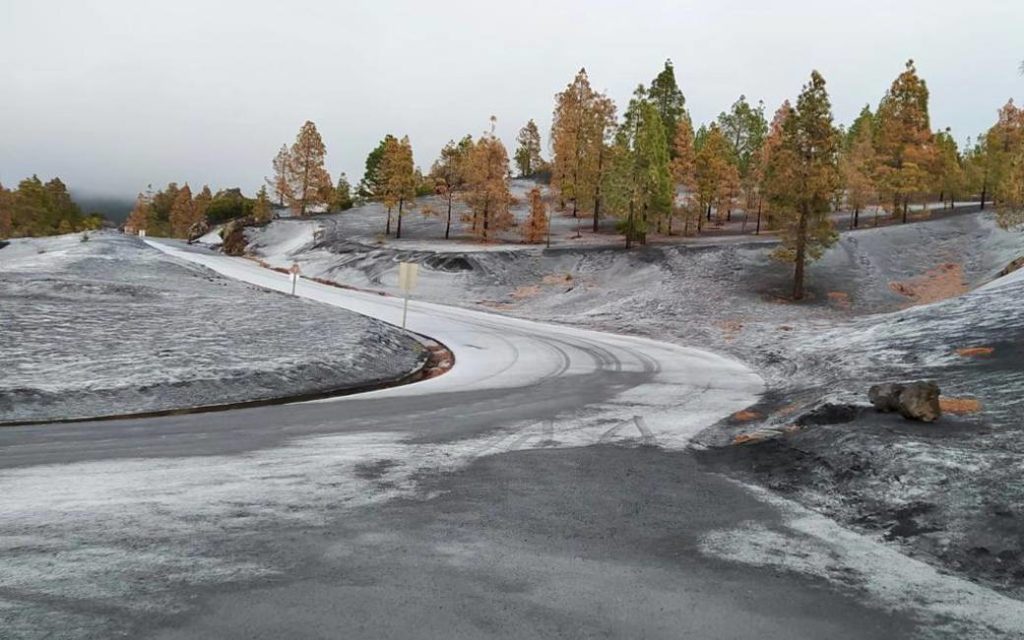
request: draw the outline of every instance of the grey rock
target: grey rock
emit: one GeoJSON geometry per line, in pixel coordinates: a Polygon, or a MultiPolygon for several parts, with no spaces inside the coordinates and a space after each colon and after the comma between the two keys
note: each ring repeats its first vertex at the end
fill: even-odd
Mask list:
{"type": "Polygon", "coordinates": [[[925,422],[933,422],[941,416],[941,409],[939,403],[940,390],[936,383],[929,381],[918,381],[904,384],[898,383],[886,383],[872,386],[869,390],[868,396],[872,404],[879,412],[897,412],[905,418],[925,422]]]}

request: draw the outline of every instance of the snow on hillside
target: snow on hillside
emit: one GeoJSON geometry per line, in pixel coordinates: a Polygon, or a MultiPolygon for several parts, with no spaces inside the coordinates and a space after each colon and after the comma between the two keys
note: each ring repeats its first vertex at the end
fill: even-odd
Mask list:
{"type": "Polygon", "coordinates": [[[138,238],[96,233],[85,243],[79,235],[13,241],[0,251],[0,354],[0,422],[78,418],[224,404],[333,390],[399,377],[417,368],[425,357],[418,342],[384,323],[342,310],[240,284],[150,248],[138,238]]]}
{"type": "Polygon", "coordinates": [[[1024,270],[995,280],[1006,264],[1024,255],[1024,232],[998,229],[991,214],[979,213],[847,233],[808,272],[808,299],[797,305],[788,300],[793,268],[772,261],[765,244],[748,242],[653,247],[627,252],[617,248],[539,248],[480,251],[465,244],[438,253],[404,242],[372,247],[326,226],[322,237],[297,250],[287,228],[278,223],[251,236],[254,250],[283,262],[299,261],[304,273],[355,286],[395,292],[399,260],[421,263],[417,297],[577,326],[651,337],[731,353],[752,367],[769,383],[769,391],[750,419],[725,421],[700,435],[702,445],[727,445],[737,434],[770,428],[777,433],[797,422],[813,425],[758,447],[728,447],[724,455],[707,455],[710,463],[781,491],[836,519],[903,544],[905,549],[971,577],[1024,594],[1024,574],[1018,570],[1024,555],[1024,491],[1018,481],[1024,456],[1024,403],[1019,399],[1024,377],[1024,270]],[[963,416],[946,416],[939,425],[915,428],[901,419],[845,408],[866,403],[866,389],[876,381],[935,378],[946,396],[980,402],[981,411],[963,416]],[[966,358],[957,351],[977,347],[992,349],[987,355],[966,358]]]}

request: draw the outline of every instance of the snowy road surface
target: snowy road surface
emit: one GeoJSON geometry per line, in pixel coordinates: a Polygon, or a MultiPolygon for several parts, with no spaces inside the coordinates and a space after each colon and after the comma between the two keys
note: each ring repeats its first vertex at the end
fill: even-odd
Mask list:
{"type": "MultiPolygon", "coordinates": [[[[0,428],[0,638],[338,638],[616,637],[843,638],[929,637],[1009,638],[1024,625],[1022,603],[945,575],[812,514],[702,471],[683,445],[698,430],[754,401],[763,383],[739,362],[702,352],[646,340],[541,324],[413,301],[409,327],[446,343],[456,354],[456,368],[442,377],[402,387],[327,401],[128,421],[0,428]]],[[[401,300],[303,282],[299,294],[394,322],[400,318],[401,300]]],[[[275,289],[288,288],[287,277],[242,260],[161,244],[161,248],[233,277],[275,289]]]]}
{"type": "MultiPolygon", "coordinates": [[[[444,343],[455,354],[455,367],[446,375],[411,385],[362,394],[360,398],[423,395],[452,392],[531,387],[551,380],[607,372],[635,375],[643,384],[631,384],[614,400],[623,407],[613,416],[629,420],[636,413],[630,406],[639,407],[646,426],[642,434],[633,429],[629,435],[666,446],[682,445],[698,430],[755,402],[764,385],[758,376],[740,362],[706,352],[650,340],[532,322],[499,315],[412,300],[408,314],[408,329],[444,343]]],[[[403,299],[339,288],[301,279],[297,286],[297,295],[352,310],[397,325],[401,323],[403,299]]],[[[264,268],[252,262],[203,251],[191,251],[153,241],[149,243],[182,259],[192,260],[222,274],[271,289],[290,291],[290,276],[264,268]]],[[[598,441],[604,432],[593,431],[572,444],[588,444],[598,441]]]]}

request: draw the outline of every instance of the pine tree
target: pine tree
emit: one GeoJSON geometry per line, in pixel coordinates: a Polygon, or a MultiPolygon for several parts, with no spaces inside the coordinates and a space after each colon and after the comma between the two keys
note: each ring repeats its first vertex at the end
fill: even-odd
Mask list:
{"type": "Polygon", "coordinates": [[[907,64],[905,71],[898,76],[881,102],[875,118],[875,143],[880,165],[879,181],[890,195],[894,215],[902,211],[903,222],[907,221],[909,203],[914,194],[922,192],[930,185],[929,168],[934,164],[934,146],[928,110],[929,93],[925,82],[918,77],[914,64],[911,59],[907,64]]]}
{"type": "Polygon", "coordinates": [[[609,147],[614,137],[617,126],[615,103],[603,94],[597,93],[594,97],[585,129],[590,140],[590,151],[584,158],[583,182],[581,186],[581,192],[587,195],[592,205],[592,229],[595,234],[599,230],[603,199],[602,187],[605,175],[609,169],[608,156],[609,147]]]}
{"type": "Polygon", "coordinates": [[[208,185],[204,185],[199,194],[195,196],[194,200],[193,219],[193,223],[207,220],[207,213],[213,201],[213,195],[208,185]]]}
{"type": "Polygon", "coordinates": [[[747,177],[750,164],[760,151],[768,132],[768,125],[765,115],[763,102],[759,102],[757,107],[752,107],[747,101],[745,96],[741,95],[728,112],[722,112],[718,117],[717,124],[723,135],[729,143],[735,158],[735,163],[742,177],[747,177]]]}
{"type": "MultiPolygon", "coordinates": [[[[733,153],[729,142],[718,125],[713,123],[707,130],[704,143],[695,158],[695,178],[697,198],[704,217],[710,223],[713,207],[716,211],[720,219],[723,211],[730,202],[730,195],[739,181],[738,171],[733,162],[733,153]]],[[[698,233],[702,228],[702,222],[698,220],[698,233]]]]}
{"type": "Polygon", "coordinates": [[[522,229],[524,241],[528,243],[538,243],[543,241],[547,235],[549,230],[549,225],[547,207],[543,200],[540,187],[535,187],[529,192],[530,208],[530,213],[525,221],[522,229]]]}
{"type": "Polygon", "coordinates": [[[286,200],[292,196],[287,176],[288,167],[290,162],[290,153],[287,145],[283,144],[271,163],[274,174],[273,178],[266,179],[267,185],[271,187],[275,198],[279,206],[284,206],[286,200]]]}
{"type": "Polygon", "coordinates": [[[843,140],[843,148],[844,152],[850,151],[856,142],[865,136],[874,143],[875,117],[871,110],[870,105],[865,105],[846,133],[843,140]]]}
{"type": "MultiPolygon", "coordinates": [[[[670,59],[665,62],[663,70],[653,79],[647,92],[647,98],[654,105],[665,128],[665,137],[669,145],[673,145],[679,123],[684,119],[689,120],[685,105],[685,97],[679,88],[676,80],[672,61],[670,59]]],[[[669,149],[671,159],[675,157],[674,146],[669,149]]]]}
{"type": "Polygon", "coordinates": [[[388,206],[388,219],[386,233],[390,231],[391,207],[397,205],[398,209],[397,215],[396,238],[401,238],[402,219],[405,205],[415,198],[416,183],[413,153],[409,139],[407,135],[400,140],[389,138],[381,162],[381,175],[383,179],[383,193],[385,205],[388,206]]]}
{"type": "Polygon", "coordinates": [[[262,186],[256,196],[252,211],[252,216],[257,224],[264,224],[272,220],[273,215],[266,186],[262,186]]]}
{"type": "Polygon", "coordinates": [[[463,194],[463,198],[469,209],[466,218],[475,237],[485,242],[489,241],[499,232],[510,228],[515,222],[509,208],[512,200],[508,182],[508,156],[505,146],[494,134],[494,120],[493,116],[491,131],[480,137],[469,152],[466,167],[466,188],[463,194]]]}
{"type": "MultiPolygon", "coordinates": [[[[671,167],[675,190],[682,192],[682,200],[678,210],[674,212],[673,217],[682,217],[684,226],[683,235],[690,235],[691,227],[695,230],[699,221],[701,210],[698,200],[696,174],[696,152],[694,144],[694,132],[688,116],[680,120],[677,125],[673,148],[671,167]]],[[[669,218],[668,233],[672,233],[672,218],[669,218]]]]}
{"type": "Polygon", "coordinates": [[[585,68],[581,70],[563,92],[557,94],[551,132],[551,143],[554,156],[552,162],[552,185],[559,197],[560,203],[572,202],[572,216],[578,220],[581,214],[592,203],[595,210],[594,229],[598,229],[601,203],[601,186],[607,165],[604,160],[607,143],[614,132],[614,103],[604,95],[592,90],[585,68]]]}
{"type": "Polygon", "coordinates": [[[351,209],[354,205],[350,184],[346,175],[343,171],[339,176],[338,182],[334,190],[334,198],[332,204],[332,208],[338,211],[345,211],[351,209]]]}
{"type": "Polygon", "coordinates": [[[830,102],[823,77],[815,70],[799,97],[796,106],[784,118],[779,147],[773,151],[767,174],[767,184],[774,214],[782,224],[781,247],[775,254],[776,258],[795,263],[793,298],[798,301],[804,297],[805,264],[820,257],[826,248],[834,243],[837,237],[829,218],[831,204],[840,186],[839,160],[840,134],[834,125],[830,102]]]}
{"type": "Polygon", "coordinates": [[[466,135],[457,143],[452,139],[441,151],[439,159],[432,166],[431,173],[436,185],[435,189],[438,194],[445,199],[447,207],[445,234],[445,239],[449,239],[451,228],[453,205],[453,201],[463,190],[466,184],[466,175],[468,156],[474,145],[472,136],[466,135]]]}
{"type": "Polygon", "coordinates": [[[517,139],[518,146],[515,155],[515,161],[520,177],[532,177],[543,166],[543,160],[541,156],[541,137],[535,121],[531,119],[519,132],[517,139]]]}
{"type": "Polygon", "coordinates": [[[842,153],[840,164],[842,180],[845,185],[847,206],[852,209],[851,228],[858,228],[860,212],[877,202],[877,187],[875,181],[877,170],[871,128],[866,126],[851,127],[857,137],[850,144],[849,148],[842,153]]]}
{"type": "Polygon", "coordinates": [[[150,206],[148,198],[142,193],[139,193],[134,206],[127,219],[124,226],[127,233],[138,233],[144,231],[148,231],[149,213],[150,206]]]}
{"type": "Polygon", "coordinates": [[[311,207],[323,206],[329,204],[329,195],[332,189],[331,178],[324,166],[326,148],[313,121],[307,121],[301,128],[288,154],[288,159],[285,169],[285,175],[288,188],[284,198],[295,214],[301,217],[305,216],[311,207]]]}
{"type": "Polygon", "coordinates": [[[989,173],[1000,224],[1006,227],[1017,226],[1024,223],[1024,109],[1018,108],[1011,99],[999,112],[998,122],[987,132],[985,146],[989,173]]]}
{"type": "Polygon", "coordinates": [[[943,131],[937,132],[934,137],[936,150],[936,167],[934,173],[937,188],[943,206],[955,207],[956,200],[964,185],[964,177],[963,160],[958,146],[949,128],[943,131]]]}
{"type": "Polygon", "coordinates": [[[387,134],[367,156],[364,174],[357,191],[360,198],[373,201],[381,201],[383,197],[383,186],[384,180],[381,174],[381,164],[386,149],[390,141],[398,141],[392,134],[387,134]]]}
{"type": "Polygon", "coordinates": [[[655,105],[647,101],[642,93],[638,92],[629,109],[610,149],[610,169],[605,181],[608,205],[619,217],[618,229],[624,236],[627,249],[636,242],[644,245],[651,221],[671,215],[673,204],[673,186],[665,128],[655,105]]]}
{"type": "Polygon", "coordinates": [[[13,196],[12,192],[0,183],[0,239],[11,238],[14,230],[13,217],[13,196]]]}
{"type": "Polygon", "coordinates": [[[172,235],[178,238],[187,238],[190,229],[195,220],[195,207],[190,187],[187,183],[182,188],[178,190],[173,202],[169,217],[172,235]]]}

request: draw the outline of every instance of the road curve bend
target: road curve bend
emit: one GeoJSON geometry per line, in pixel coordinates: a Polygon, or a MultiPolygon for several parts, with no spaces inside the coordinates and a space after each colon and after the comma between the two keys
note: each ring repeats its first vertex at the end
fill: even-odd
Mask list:
{"type": "MultiPolygon", "coordinates": [[[[764,388],[763,381],[741,362],[705,351],[641,338],[610,334],[561,325],[552,325],[474,310],[413,300],[410,304],[407,325],[410,330],[442,342],[455,354],[455,367],[445,375],[417,383],[319,402],[341,402],[358,398],[406,398],[439,394],[537,388],[558,379],[563,382],[576,380],[584,388],[593,377],[600,377],[603,385],[615,388],[607,398],[600,398],[602,420],[626,419],[631,425],[617,430],[622,435],[665,446],[680,446],[702,428],[753,403],[764,388]]],[[[289,276],[263,267],[251,261],[151,239],[148,244],[180,259],[198,263],[221,274],[268,289],[289,292],[291,285],[289,276]]],[[[401,323],[403,303],[401,298],[339,288],[301,278],[296,289],[296,295],[353,311],[397,325],[401,323]]],[[[594,430],[589,440],[574,433],[572,445],[601,441],[608,431],[594,430]]],[[[580,393],[588,405],[593,399],[590,394],[580,393]]],[[[324,338],[325,349],[330,347],[329,335],[324,338]]]]}

